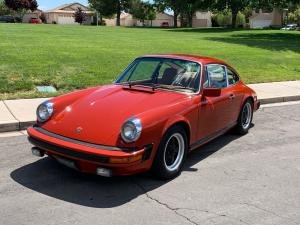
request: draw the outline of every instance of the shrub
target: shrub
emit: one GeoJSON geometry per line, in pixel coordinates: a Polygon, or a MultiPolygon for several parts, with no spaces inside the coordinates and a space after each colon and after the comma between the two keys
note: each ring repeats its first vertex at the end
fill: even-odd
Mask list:
{"type": "MultiPolygon", "coordinates": [[[[225,12],[220,12],[217,14],[213,16],[212,20],[214,21],[214,25],[217,25],[223,27],[230,27],[232,22],[232,13],[229,11],[223,11],[225,12]]],[[[246,26],[246,22],[245,15],[243,13],[239,12],[237,16],[237,26],[240,27],[244,27],[246,26]]]]}
{"type": "Polygon", "coordinates": [[[42,12],[40,16],[41,17],[39,17],[42,22],[43,23],[47,23],[47,21],[45,13],[42,12]]]}

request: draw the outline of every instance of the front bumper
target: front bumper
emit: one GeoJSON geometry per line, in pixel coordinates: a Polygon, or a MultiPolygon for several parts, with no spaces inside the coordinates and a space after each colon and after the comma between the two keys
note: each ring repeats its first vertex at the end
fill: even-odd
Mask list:
{"type": "Polygon", "coordinates": [[[28,139],[32,144],[38,148],[44,153],[53,158],[61,157],[73,161],[79,171],[90,173],[97,173],[97,168],[108,168],[112,171],[112,175],[129,175],[148,170],[151,166],[151,159],[150,161],[153,145],[147,145],[139,149],[129,149],[98,145],[84,142],[72,139],[49,132],[41,128],[32,126],[27,129],[28,135],[28,139]]]}

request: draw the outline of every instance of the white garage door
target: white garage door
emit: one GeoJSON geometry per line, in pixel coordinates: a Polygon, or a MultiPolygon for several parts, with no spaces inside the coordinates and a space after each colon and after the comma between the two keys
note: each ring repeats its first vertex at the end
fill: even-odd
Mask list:
{"type": "Polygon", "coordinates": [[[270,20],[254,20],[252,26],[254,28],[260,28],[269,27],[272,23],[272,21],[270,20]]]}
{"type": "Polygon", "coordinates": [[[75,20],[73,16],[71,15],[69,16],[58,16],[58,24],[77,24],[79,23],[75,23],[75,20]]]}

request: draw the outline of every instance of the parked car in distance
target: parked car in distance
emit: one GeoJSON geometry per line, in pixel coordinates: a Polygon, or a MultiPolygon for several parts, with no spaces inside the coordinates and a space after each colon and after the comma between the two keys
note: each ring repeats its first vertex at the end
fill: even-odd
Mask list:
{"type": "Polygon", "coordinates": [[[297,30],[298,29],[298,25],[296,24],[288,24],[284,27],[280,29],[283,30],[297,30]]]}
{"type": "Polygon", "coordinates": [[[15,23],[15,18],[13,16],[5,15],[4,16],[0,16],[0,23],[15,23]]]}
{"type": "Polygon", "coordinates": [[[169,23],[167,22],[162,22],[161,25],[161,27],[165,27],[165,28],[169,27],[169,23]]]}
{"type": "Polygon", "coordinates": [[[40,19],[36,18],[31,18],[29,22],[33,24],[38,24],[42,23],[40,19]]]}
{"type": "Polygon", "coordinates": [[[45,154],[70,167],[83,172],[94,173],[103,176],[129,175],[152,170],[157,177],[163,179],[170,179],[179,175],[183,167],[188,152],[221,135],[231,129],[242,135],[247,133],[251,125],[254,111],[258,109],[260,105],[255,92],[243,83],[236,70],[223,61],[208,57],[178,54],[142,56],[136,59],[130,64],[113,84],[90,88],[53,98],[41,104],[37,109],[37,123],[33,126],[28,128],[28,139],[33,144],[32,153],[42,158],[45,154]]]}

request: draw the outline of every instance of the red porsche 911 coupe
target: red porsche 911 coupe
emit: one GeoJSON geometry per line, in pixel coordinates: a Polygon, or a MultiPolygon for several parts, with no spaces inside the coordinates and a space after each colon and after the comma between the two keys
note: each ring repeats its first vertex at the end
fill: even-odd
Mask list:
{"type": "Polygon", "coordinates": [[[252,122],[253,112],[258,109],[260,105],[256,93],[242,82],[236,70],[224,62],[213,58],[198,56],[178,54],[168,54],[166,55],[151,55],[139,57],[131,63],[113,84],[91,88],[56,97],[41,104],[37,110],[37,121],[35,125],[28,128],[29,141],[33,144],[32,153],[42,158],[45,154],[70,167],[83,172],[94,173],[103,176],[129,175],[146,171],[151,169],[158,178],[165,179],[170,179],[180,174],[188,152],[197,148],[207,142],[233,128],[240,134],[246,134],[252,122]]]}

